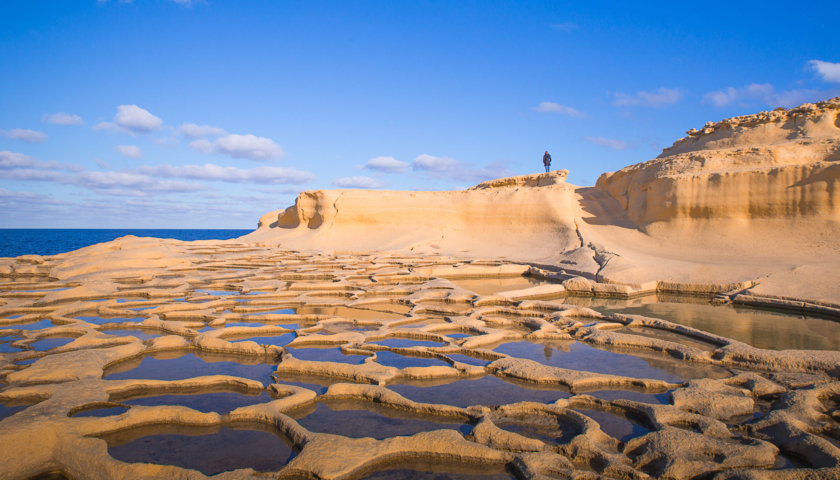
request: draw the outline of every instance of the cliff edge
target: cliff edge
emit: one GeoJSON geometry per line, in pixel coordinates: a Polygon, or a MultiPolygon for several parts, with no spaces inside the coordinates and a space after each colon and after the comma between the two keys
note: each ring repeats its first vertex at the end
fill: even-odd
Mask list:
{"type": "Polygon", "coordinates": [[[822,102],[727,119],[691,131],[654,159],[601,175],[595,187],[578,187],[565,182],[567,171],[490,180],[464,191],[425,191],[318,190],[301,193],[293,206],[264,215],[257,230],[242,239],[294,249],[354,252],[395,251],[416,254],[442,254],[456,257],[505,259],[552,267],[603,282],[646,286],[652,282],[682,290],[720,290],[732,285],[754,285],[753,291],[765,295],[840,302],[840,112],[840,97],[822,102]]]}

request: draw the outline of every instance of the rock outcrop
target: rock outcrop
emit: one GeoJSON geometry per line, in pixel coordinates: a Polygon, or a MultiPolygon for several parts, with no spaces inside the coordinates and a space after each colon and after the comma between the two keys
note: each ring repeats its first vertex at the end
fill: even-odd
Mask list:
{"type": "Polygon", "coordinates": [[[837,222],[840,218],[840,131],[840,97],[823,102],[803,105],[789,110],[782,109],[707,123],[701,130],[692,129],[654,160],[630,166],[616,172],[602,174],[597,183],[598,187],[606,190],[622,204],[631,219],[644,229],[657,222],[717,219],[743,220],[782,218],[786,220],[799,219],[837,222]]]}

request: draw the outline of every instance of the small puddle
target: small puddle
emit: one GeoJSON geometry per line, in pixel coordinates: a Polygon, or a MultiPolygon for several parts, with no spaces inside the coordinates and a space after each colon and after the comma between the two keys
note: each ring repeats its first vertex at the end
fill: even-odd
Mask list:
{"type": "Polygon", "coordinates": [[[625,442],[629,440],[649,433],[651,430],[622,416],[605,411],[595,410],[576,410],[574,410],[589,417],[597,422],[603,432],[620,441],[625,442]]]}
{"type": "Polygon", "coordinates": [[[157,406],[166,405],[176,405],[185,406],[203,412],[214,412],[225,414],[240,407],[245,406],[270,402],[274,399],[267,392],[263,391],[252,395],[234,392],[220,392],[193,394],[177,394],[157,395],[120,399],[119,402],[129,405],[157,406]]]}
{"type": "Polygon", "coordinates": [[[120,323],[133,322],[138,323],[143,321],[146,319],[143,317],[116,317],[106,318],[95,316],[82,316],[76,317],[78,320],[82,320],[91,323],[99,325],[109,323],[120,323]]]}
{"type": "Polygon", "coordinates": [[[454,464],[445,461],[432,463],[408,459],[403,459],[398,465],[391,465],[389,469],[384,469],[365,476],[360,480],[515,480],[516,478],[505,471],[504,465],[482,465],[454,464]]]}
{"type": "MultiPolygon", "coordinates": [[[[43,319],[38,321],[30,323],[20,324],[12,324],[4,325],[0,326],[0,328],[4,329],[27,330],[38,330],[55,326],[50,319],[43,319]]],[[[18,316],[8,317],[11,318],[20,317],[19,314],[18,316]]]]}
{"type": "Polygon", "coordinates": [[[147,331],[142,330],[122,329],[114,329],[112,330],[100,330],[101,333],[118,336],[120,337],[131,336],[135,337],[141,340],[146,340],[160,336],[160,333],[155,333],[147,331]]]}
{"type": "Polygon", "coordinates": [[[408,412],[361,401],[330,401],[317,403],[313,408],[290,413],[304,428],[313,432],[334,434],[354,438],[370,437],[380,439],[398,436],[406,436],[428,431],[444,429],[459,429],[465,425],[465,420],[435,416],[415,415],[408,412]]]}
{"type": "Polygon", "coordinates": [[[439,347],[444,345],[443,343],[432,341],[417,340],[401,338],[388,338],[388,339],[369,342],[371,343],[393,348],[397,348],[426,347],[439,347]]]}
{"type": "Polygon", "coordinates": [[[492,361],[469,356],[462,354],[451,354],[447,353],[446,356],[452,360],[458,362],[464,363],[469,365],[484,366],[489,365],[492,361]]]}
{"type": "Polygon", "coordinates": [[[342,318],[350,320],[392,320],[405,318],[405,316],[400,314],[387,312],[340,306],[327,307],[309,306],[301,306],[296,309],[297,314],[302,315],[325,315],[342,318]]]}
{"type": "Polygon", "coordinates": [[[165,352],[119,363],[107,369],[104,378],[108,380],[136,379],[177,380],[209,375],[231,375],[260,381],[265,385],[271,382],[271,375],[276,367],[276,364],[260,363],[256,359],[245,356],[235,356],[200,353],[165,352]],[[248,364],[249,359],[253,362],[248,364]]]}
{"type": "Polygon", "coordinates": [[[239,295],[241,292],[237,291],[217,290],[203,289],[195,289],[194,292],[198,293],[202,293],[215,296],[220,296],[239,295]]]}
{"type": "Polygon", "coordinates": [[[487,375],[476,379],[464,379],[445,382],[414,382],[388,385],[389,389],[417,402],[445,404],[462,407],[473,405],[502,405],[525,401],[544,403],[550,403],[562,398],[567,398],[571,395],[568,390],[561,388],[549,388],[541,389],[539,385],[520,382],[506,381],[491,375],[487,375]]]}
{"type": "Polygon", "coordinates": [[[272,314],[294,314],[296,309],[290,308],[280,308],[282,309],[277,309],[265,311],[248,313],[242,316],[256,316],[272,314]]]}
{"type": "Polygon", "coordinates": [[[333,347],[323,348],[311,347],[309,348],[287,348],[287,350],[294,358],[309,361],[324,361],[354,364],[362,364],[367,357],[364,355],[346,354],[342,353],[340,347],[333,347]]]}
{"type": "Polygon", "coordinates": [[[378,351],[376,354],[376,362],[381,365],[386,366],[391,366],[397,368],[438,366],[451,366],[448,362],[435,358],[431,358],[400,355],[389,351],[378,351]]]}
{"type": "Polygon", "coordinates": [[[611,400],[623,399],[635,401],[643,403],[654,404],[661,404],[665,405],[670,404],[670,391],[654,394],[641,392],[630,390],[598,390],[584,393],[588,395],[606,400],[611,400]]]}
{"type": "Polygon", "coordinates": [[[73,417],[104,417],[120,415],[128,411],[129,407],[119,406],[111,406],[109,407],[105,407],[93,408],[82,410],[70,416],[73,417]]]}
{"type": "Polygon", "coordinates": [[[474,336],[472,334],[460,333],[451,333],[449,334],[445,334],[445,336],[455,339],[461,339],[470,337],[474,336]]]}
{"type": "Polygon", "coordinates": [[[697,365],[680,361],[663,355],[618,353],[593,347],[580,342],[548,343],[537,343],[526,341],[501,344],[495,351],[519,358],[529,359],[550,366],[574,370],[625,376],[633,378],[643,378],[656,379],[679,384],[686,379],[699,378],[725,378],[731,376],[728,370],[717,366],[697,365]]]}
{"type": "Polygon", "coordinates": [[[75,340],[75,338],[47,338],[32,342],[29,346],[33,349],[37,351],[45,351],[67,345],[68,344],[75,340]]]}
{"type": "Polygon", "coordinates": [[[530,438],[536,439],[550,445],[557,444],[565,444],[569,442],[576,436],[581,433],[581,429],[575,424],[561,419],[554,425],[539,423],[530,423],[525,419],[521,419],[523,423],[518,423],[516,418],[512,418],[495,422],[498,427],[504,430],[515,433],[530,438]]]}
{"type": "Polygon", "coordinates": [[[184,468],[197,470],[206,475],[215,475],[219,473],[248,467],[261,472],[272,472],[280,470],[295,454],[289,443],[276,432],[260,430],[258,425],[253,425],[254,429],[207,427],[191,427],[175,425],[163,425],[123,431],[102,437],[108,444],[108,453],[117,460],[132,463],[138,462],[162,465],[173,465],[184,468]]]}
{"type": "Polygon", "coordinates": [[[16,405],[18,406],[11,405],[7,405],[3,403],[0,403],[0,421],[26,408],[31,405],[16,405]]]}
{"type": "Polygon", "coordinates": [[[284,346],[293,340],[295,337],[295,333],[286,333],[281,335],[269,336],[261,336],[247,337],[238,335],[234,337],[229,337],[225,339],[234,343],[237,343],[245,341],[252,341],[262,345],[284,346]]]}
{"type": "Polygon", "coordinates": [[[12,346],[11,343],[16,340],[22,337],[18,337],[14,339],[0,341],[0,353],[13,353],[18,352],[24,350],[17,347],[12,346]]]}

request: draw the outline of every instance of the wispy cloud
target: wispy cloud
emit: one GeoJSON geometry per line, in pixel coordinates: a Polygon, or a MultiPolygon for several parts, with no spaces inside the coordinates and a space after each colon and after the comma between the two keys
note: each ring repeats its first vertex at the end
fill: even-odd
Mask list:
{"type": "Polygon", "coordinates": [[[84,121],[79,115],[60,112],[57,113],[47,114],[42,115],[42,122],[52,124],[73,126],[84,125],[84,121]]]}
{"type": "Polygon", "coordinates": [[[835,63],[818,60],[810,60],[808,63],[811,68],[816,71],[823,81],[835,83],[840,83],[840,63],[835,63]]]}
{"type": "Polygon", "coordinates": [[[203,165],[188,165],[180,166],[166,165],[146,166],[140,167],[136,171],[143,174],[166,178],[179,178],[237,183],[270,184],[300,184],[312,181],[316,178],[311,172],[285,167],[273,167],[263,166],[250,169],[243,169],[235,167],[217,165],[208,163],[203,165]]]}
{"type": "Polygon", "coordinates": [[[184,123],[179,128],[180,133],[185,137],[193,139],[205,137],[216,137],[228,134],[225,130],[218,127],[207,125],[198,125],[191,123],[184,123]]]}
{"type": "Polygon", "coordinates": [[[382,187],[386,184],[376,179],[365,176],[353,176],[349,177],[339,178],[331,182],[334,186],[342,188],[378,189],[382,187]]]}
{"type": "Polygon", "coordinates": [[[628,148],[629,144],[625,141],[600,137],[584,137],[584,139],[595,144],[607,147],[616,150],[624,150],[628,148]]]}
{"type": "Polygon", "coordinates": [[[142,150],[138,146],[130,145],[119,145],[115,147],[118,152],[125,156],[138,159],[142,157],[142,150]]]}
{"type": "Polygon", "coordinates": [[[567,115],[574,117],[584,117],[583,113],[571,107],[552,102],[544,102],[539,103],[536,107],[531,107],[534,111],[542,113],[557,113],[567,115]]]}
{"type": "Polygon", "coordinates": [[[709,104],[720,108],[735,103],[746,106],[757,104],[773,107],[790,107],[811,101],[816,101],[831,95],[831,93],[817,90],[803,89],[797,89],[779,92],[769,83],[759,84],[755,83],[740,87],[731,87],[707,93],[703,96],[702,103],[709,104]]]}
{"type": "Polygon", "coordinates": [[[148,111],[136,105],[121,105],[117,107],[117,112],[113,119],[113,122],[101,122],[94,126],[94,130],[111,132],[112,133],[149,133],[160,128],[162,124],[162,120],[148,111]]]}
{"type": "Polygon", "coordinates": [[[0,130],[0,134],[11,139],[22,141],[29,143],[40,143],[46,141],[48,137],[45,133],[38,131],[17,128],[10,130],[0,130]]]}
{"type": "Polygon", "coordinates": [[[410,165],[408,162],[401,161],[389,156],[382,156],[378,157],[372,158],[360,167],[362,168],[379,171],[387,173],[402,173],[406,171],[410,165]]]}
{"type": "Polygon", "coordinates": [[[639,91],[634,94],[620,93],[615,93],[614,106],[637,106],[658,108],[678,103],[683,97],[681,90],[661,87],[652,91],[639,91]]]}
{"type": "Polygon", "coordinates": [[[271,160],[283,157],[285,153],[279,145],[269,138],[261,137],[250,134],[243,135],[235,134],[231,134],[219,138],[212,142],[206,139],[199,139],[189,143],[191,147],[203,153],[219,153],[237,158],[243,158],[260,161],[264,161],[271,160]]]}
{"type": "Polygon", "coordinates": [[[412,166],[414,170],[424,172],[429,176],[435,178],[448,178],[454,180],[466,182],[477,182],[512,175],[502,162],[495,162],[480,168],[476,168],[470,164],[458,161],[452,158],[434,156],[427,154],[422,154],[414,159],[412,166]]]}
{"type": "Polygon", "coordinates": [[[460,166],[460,162],[452,158],[446,157],[440,157],[427,154],[421,154],[415,158],[412,165],[415,170],[420,170],[434,172],[446,172],[460,166]]]}

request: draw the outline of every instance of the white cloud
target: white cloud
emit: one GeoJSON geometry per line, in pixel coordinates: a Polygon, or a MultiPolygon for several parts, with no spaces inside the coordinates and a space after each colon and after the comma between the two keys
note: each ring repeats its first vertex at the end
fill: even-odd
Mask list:
{"type": "Polygon", "coordinates": [[[146,166],[140,167],[137,172],[158,177],[181,178],[227,182],[232,183],[277,184],[297,184],[304,183],[314,180],[314,175],[307,171],[303,171],[292,168],[280,167],[258,167],[251,169],[241,169],[236,167],[222,166],[210,164],[192,165],[178,166],[168,165],[146,166]]]}
{"type": "Polygon", "coordinates": [[[42,122],[46,123],[62,125],[84,125],[84,121],[82,119],[79,115],[60,112],[56,113],[50,114],[44,114],[42,117],[42,122]]]}
{"type": "Polygon", "coordinates": [[[333,185],[340,188],[350,188],[371,189],[375,189],[383,187],[384,183],[376,179],[365,176],[354,176],[350,177],[339,178],[332,181],[333,185]]]}
{"type": "Polygon", "coordinates": [[[142,157],[142,150],[138,146],[130,145],[119,145],[115,147],[118,152],[125,156],[138,159],[142,157]]]}
{"type": "Polygon", "coordinates": [[[17,128],[18,129],[7,130],[0,130],[0,134],[12,139],[32,143],[39,143],[43,142],[48,138],[45,133],[37,131],[17,128]]]}
{"type": "Polygon", "coordinates": [[[816,101],[830,94],[826,92],[814,90],[791,90],[779,92],[769,83],[759,84],[753,83],[740,88],[728,87],[724,89],[710,92],[703,96],[702,103],[709,104],[719,108],[735,103],[746,106],[756,103],[772,107],[790,107],[811,101],[816,101]]]}
{"type": "Polygon", "coordinates": [[[683,95],[678,89],[672,89],[661,87],[654,91],[640,91],[634,94],[616,93],[614,103],[615,106],[635,106],[654,107],[658,108],[677,103],[682,99],[683,95]]]}
{"type": "Polygon", "coordinates": [[[57,162],[42,162],[35,158],[20,153],[3,150],[5,151],[0,151],[0,169],[32,168],[33,169],[53,169],[61,167],[57,162]]]}
{"type": "Polygon", "coordinates": [[[448,178],[454,180],[466,182],[478,182],[513,175],[501,162],[495,162],[487,165],[481,168],[476,168],[469,164],[460,162],[454,159],[447,157],[438,157],[426,154],[423,154],[414,159],[413,165],[413,169],[426,172],[428,176],[435,178],[448,178]]]}
{"type": "Polygon", "coordinates": [[[436,172],[442,172],[449,171],[459,166],[461,164],[457,160],[447,157],[439,157],[426,154],[421,154],[413,160],[413,168],[416,170],[420,170],[436,172]]]}
{"type": "Polygon", "coordinates": [[[190,143],[191,147],[203,153],[221,153],[236,158],[244,158],[261,161],[279,158],[285,155],[285,153],[280,146],[270,139],[249,134],[243,135],[235,134],[231,134],[219,138],[212,142],[205,139],[196,140],[190,143]]]}
{"type": "Polygon", "coordinates": [[[410,165],[409,163],[397,160],[393,157],[387,156],[380,156],[369,160],[361,167],[364,168],[389,173],[400,173],[405,172],[410,165]]]}
{"type": "Polygon", "coordinates": [[[190,123],[184,123],[179,128],[181,134],[188,138],[196,139],[196,138],[226,135],[226,131],[218,127],[207,125],[198,125],[190,123]]]}
{"type": "Polygon", "coordinates": [[[101,122],[94,125],[93,129],[97,131],[105,131],[111,133],[149,133],[160,128],[162,124],[162,120],[144,109],[136,105],[121,105],[117,107],[117,112],[114,117],[113,122],[101,122]]]}
{"type": "Polygon", "coordinates": [[[118,126],[129,131],[137,133],[147,133],[157,129],[162,125],[162,120],[144,109],[136,105],[121,105],[117,107],[117,113],[114,118],[114,123],[118,126]]]}
{"type": "Polygon", "coordinates": [[[587,141],[616,150],[623,150],[629,147],[629,144],[625,141],[600,137],[584,137],[587,141]]]}
{"type": "Polygon", "coordinates": [[[102,190],[115,195],[144,196],[148,191],[176,193],[197,191],[207,189],[203,185],[192,183],[173,181],[162,181],[146,175],[132,172],[96,171],[87,171],[75,175],[67,179],[62,183],[68,183],[94,190],[102,190]],[[136,189],[129,192],[125,189],[136,189]]]}
{"type": "Polygon", "coordinates": [[[535,107],[531,107],[534,111],[542,113],[558,113],[575,117],[582,117],[585,115],[583,113],[573,108],[553,102],[541,102],[535,107]]]}
{"type": "Polygon", "coordinates": [[[840,63],[835,63],[816,60],[810,60],[808,63],[811,68],[817,72],[823,81],[836,83],[840,83],[840,63]]]}

